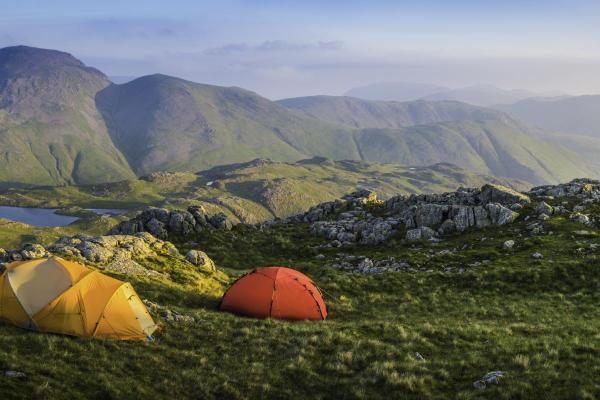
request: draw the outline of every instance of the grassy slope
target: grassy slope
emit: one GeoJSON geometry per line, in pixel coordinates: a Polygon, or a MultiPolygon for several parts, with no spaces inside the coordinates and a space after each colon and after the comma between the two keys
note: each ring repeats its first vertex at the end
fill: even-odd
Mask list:
{"type": "Polygon", "coordinates": [[[374,101],[342,96],[310,96],[286,99],[277,101],[282,106],[319,120],[337,124],[341,124],[355,128],[395,128],[430,124],[453,121],[468,121],[501,118],[503,113],[492,110],[455,101],[425,101],[421,100],[404,102],[388,101],[374,101]]]}
{"type": "MultiPolygon", "coordinates": [[[[2,398],[165,398],[301,398],[506,399],[543,397],[550,399],[593,399],[600,396],[599,372],[600,342],[598,312],[600,277],[597,266],[600,254],[589,249],[590,244],[600,245],[599,230],[591,230],[590,236],[574,236],[572,232],[582,227],[562,217],[553,217],[545,227],[554,234],[532,237],[518,235],[526,225],[523,221],[507,227],[475,231],[449,238],[440,244],[422,243],[407,244],[398,238],[383,246],[352,248],[347,252],[377,259],[390,256],[429,268],[435,272],[374,274],[349,274],[326,268],[338,250],[324,250],[326,260],[316,260],[310,247],[320,241],[308,235],[306,225],[280,227],[270,232],[258,232],[239,226],[232,231],[198,238],[203,249],[233,275],[260,265],[289,265],[308,273],[323,290],[331,316],[323,323],[257,321],[215,311],[222,288],[215,284],[200,291],[195,287],[149,280],[130,279],[141,296],[197,318],[197,324],[188,327],[166,323],[153,344],[90,340],[29,332],[0,324],[0,368],[26,372],[29,376],[23,380],[0,377],[2,398]],[[498,385],[479,392],[471,383],[493,369],[509,373],[498,385]],[[464,274],[442,273],[443,266],[466,266],[464,274]],[[517,241],[513,251],[502,250],[502,243],[509,238],[517,241]],[[486,266],[466,267],[474,261],[490,260],[486,266]],[[435,255],[444,249],[461,249],[449,255],[435,255]],[[545,259],[532,260],[531,253],[541,251],[545,259]],[[421,353],[426,360],[418,362],[415,353],[421,353]]],[[[598,205],[592,213],[600,214],[598,205]]]]}
{"type": "Polygon", "coordinates": [[[487,182],[511,184],[524,190],[526,183],[497,179],[468,172],[452,165],[440,164],[429,167],[407,167],[391,164],[373,164],[360,162],[313,159],[292,164],[262,161],[219,167],[195,175],[190,173],[180,173],[169,175],[156,174],[148,180],[125,181],[120,183],[75,187],[43,188],[0,192],[0,203],[6,205],[54,207],[76,206],[102,208],[139,207],[143,205],[166,205],[170,207],[185,207],[191,204],[202,204],[213,212],[220,208],[236,219],[252,222],[297,214],[321,202],[333,200],[354,190],[359,186],[371,188],[384,198],[400,193],[414,193],[451,191],[461,186],[479,186],[487,182]],[[211,181],[213,186],[206,186],[211,181]]]}
{"type": "Polygon", "coordinates": [[[488,120],[479,122],[450,122],[431,125],[422,125],[399,129],[362,129],[355,136],[364,159],[418,165],[429,164],[435,160],[453,163],[475,172],[499,176],[507,176],[536,183],[563,181],[569,180],[576,176],[598,176],[598,172],[585,163],[573,152],[557,144],[551,144],[534,137],[511,121],[488,120]]]}
{"type": "Polygon", "coordinates": [[[276,104],[251,92],[238,88],[229,88],[199,84],[163,75],[153,75],[140,78],[126,84],[111,86],[99,94],[97,104],[105,118],[114,141],[124,153],[139,176],[158,170],[196,170],[229,163],[246,161],[259,157],[266,157],[284,161],[293,161],[304,158],[306,154],[323,155],[339,158],[359,158],[348,131],[325,123],[299,116],[276,104]]]}
{"type": "Polygon", "coordinates": [[[437,162],[449,162],[479,173],[511,177],[537,183],[566,181],[576,176],[598,176],[599,172],[580,159],[577,148],[569,150],[555,141],[548,142],[501,112],[454,101],[423,101],[403,102],[362,100],[350,97],[322,96],[313,96],[280,100],[280,104],[304,115],[330,123],[342,124],[350,128],[358,128],[353,137],[363,160],[420,165],[426,165],[437,162]]]}

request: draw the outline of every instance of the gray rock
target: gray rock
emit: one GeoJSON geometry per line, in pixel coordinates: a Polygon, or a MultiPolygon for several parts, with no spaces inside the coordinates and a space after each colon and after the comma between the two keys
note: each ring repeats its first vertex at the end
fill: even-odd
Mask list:
{"type": "Polygon", "coordinates": [[[592,222],[589,216],[584,214],[578,213],[575,213],[571,214],[570,219],[574,221],[588,226],[592,224],[592,222]]]}
{"type": "Polygon", "coordinates": [[[159,220],[155,218],[151,218],[146,224],[146,227],[147,231],[155,237],[163,240],[167,238],[168,236],[167,230],[165,224],[159,220]]]}
{"type": "Polygon", "coordinates": [[[410,241],[414,241],[419,240],[422,238],[422,233],[420,228],[414,228],[416,229],[411,229],[406,232],[405,238],[410,241]]]}
{"type": "Polygon", "coordinates": [[[209,223],[214,227],[218,229],[223,229],[230,230],[232,229],[232,225],[225,214],[223,213],[219,213],[214,215],[209,218],[209,223]]]}
{"type": "Polygon", "coordinates": [[[543,201],[536,206],[535,211],[539,214],[541,214],[552,215],[554,210],[552,206],[551,206],[547,203],[543,201]]]}
{"type": "Polygon", "coordinates": [[[22,258],[26,260],[37,259],[41,258],[48,257],[48,253],[44,247],[38,244],[25,244],[22,248],[20,252],[22,258]]]}
{"type": "Polygon", "coordinates": [[[506,250],[510,250],[514,248],[515,242],[514,240],[508,240],[503,243],[503,248],[506,250]]]}
{"type": "Polygon", "coordinates": [[[516,191],[510,188],[500,185],[486,184],[481,189],[480,199],[482,204],[495,203],[499,203],[505,205],[511,205],[517,203],[528,203],[531,201],[529,196],[516,191]]]}
{"type": "Polygon", "coordinates": [[[442,223],[438,229],[438,232],[443,235],[452,233],[456,232],[457,228],[455,222],[451,219],[447,219],[442,223]]]}
{"type": "Polygon", "coordinates": [[[425,240],[430,239],[436,236],[436,232],[432,229],[428,227],[421,227],[416,229],[408,230],[406,233],[406,239],[410,241],[421,240],[421,239],[425,240]]]}
{"type": "Polygon", "coordinates": [[[492,371],[483,376],[480,380],[474,382],[473,385],[476,389],[482,390],[486,389],[487,385],[495,384],[499,384],[501,378],[506,375],[506,371],[492,371]]]}
{"type": "Polygon", "coordinates": [[[535,259],[542,259],[544,258],[543,254],[539,253],[541,252],[536,252],[531,256],[535,259]]]}
{"type": "Polygon", "coordinates": [[[493,224],[499,226],[505,225],[513,222],[519,217],[519,213],[513,211],[499,204],[493,204],[493,203],[486,206],[489,213],[490,218],[493,224]]]}
{"type": "Polygon", "coordinates": [[[213,261],[209,258],[207,254],[201,251],[197,250],[189,250],[185,257],[186,261],[187,261],[203,270],[212,271],[216,271],[216,267],[213,261]]]}

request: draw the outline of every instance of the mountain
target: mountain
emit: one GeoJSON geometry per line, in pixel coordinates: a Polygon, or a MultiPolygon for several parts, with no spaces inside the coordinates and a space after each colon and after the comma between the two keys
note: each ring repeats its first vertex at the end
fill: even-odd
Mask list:
{"type": "Polygon", "coordinates": [[[451,90],[451,89],[441,86],[423,83],[397,82],[380,82],[350,89],[346,92],[345,96],[355,97],[370,100],[405,101],[415,100],[430,95],[451,90]]]}
{"type": "Polygon", "coordinates": [[[102,117],[95,107],[95,95],[110,84],[106,76],[97,70],[86,66],[68,53],[18,46],[0,49],[0,181],[4,184],[65,184],[111,181],[126,179],[134,176],[122,154],[114,145],[107,131],[102,117]]]}
{"type": "Polygon", "coordinates": [[[455,88],[448,88],[439,86],[423,84],[412,84],[392,82],[384,82],[348,90],[345,95],[371,100],[405,101],[422,99],[425,100],[452,100],[459,101],[474,105],[483,106],[511,103],[539,95],[533,92],[525,90],[505,90],[492,85],[478,85],[455,88]]]}
{"type": "Polygon", "coordinates": [[[422,167],[411,167],[394,164],[380,164],[357,161],[338,161],[318,157],[291,163],[277,162],[263,159],[215,167],[196,174],[185,172],[170,173],[158,172],[135,180],[95,185],[72,186],[68,188],[42,188],[0,191],[0,204],[57,208],[74,206],[94,208],[111,208],[138,207],[149,205],[184,208],[190,205],[202,205],[212,213],[223,211],[234,220],[252,223],[301,213],[319,203],[336,199],[359,188],[367,188],[376,192],[382,199],[401,194],[442,192],[455,190],[459,187],[481,186],[486,183],[493,183],[509,186],[519,190],[529,189],[528,183],[507,179],[501,179],[470,172],[450,164],[438,164],[422,167]]]}
{"type": "Polygon", "coordinates": [[[160,170],[198,170],[222,164],[247,161],[259,156],[284,161],[292,161],[304,158],[308,155],[320,155],[335,158],[358,158],[358,154],[347,130],[293,113],[285,108],[254,93],[240,88],[205,85],[158,74],[143,77],[122,85],[111,85],[97,95],[97,106],[106,120],[112,138],[137,174],[141,175],[160,170]]]}
{"type": "Polygon", "coordinates": [[[314,96],[282,100],[278,103],[307,116],[321,119],[326,122],[342,124],[354,128],[353,139],[363,160],[411,165],[427,165],[438,162],[448,162],[479,173],[497,176],[504,176],[536,183],[565,180],[577,176],[598,176],[590,166],[578,158],[577,154],[554,142],[548,142],[502,112],[451,101],[429,102],[425,101],[407,102],[392,102],[370,101],[345,97],[314,96]]]}
{"type": "Polygon", "coordinates": [[[525,122],[537,126],[544,129],[561,132],[565,134],[571,134],[589,136],[600,138],[600,95],[587,95],[583,96],[557,97],[554,98],[528,99],[513,104],[501,105],[495,107],[507,113],[525,122]]]}
{"type": "Polygon", "coordinates": [[[0,54],[0,141],[3,151],[0,157],[0,181],[4,187],[19,184],[53,185],[94,183],[125,180],[159,171],[197,171],[225,164],[244,162],[257,158],[291,162],[315,156],[327,157],[336,160],[348,159],[422,166],[446,162],[472,169],[475,173],[513,178],[535,183],[556,182],[579,176],[592,176],[585,163],[559,144],[544,142],[502,112],[450,101],[377,102],[341,97],[312,97],[274,102],[241,88],[206,85],[160,74],[145,76],[123,84],[113,84],[100,72],[85,65],[66,53],[25,47],[4,48],[0,54]]]}
{"type": "Polygon", "coordinates": [[[454,101],[441,101],[433,102],[420,100],[407,102],[385,101],[374,101],[345,96],[310,96],[278,100],[280,105],[303,114],[309,117],[334,124],[342,124],[352,128],[394,128],[453,121],[464,121],[494,119],[503,119],[503,114],[494,110],[474,106],[454,101]]]}

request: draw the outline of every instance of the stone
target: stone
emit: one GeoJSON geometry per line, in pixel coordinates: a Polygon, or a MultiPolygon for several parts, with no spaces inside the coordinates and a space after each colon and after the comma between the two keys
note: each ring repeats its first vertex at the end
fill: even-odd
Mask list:
{"type": "Polygon", "coordinates": [[[38,244],[25,244],[22,248],[20,252],[24,260],[29,260],[43,258],[48,256],[48,253],[44,247],[38,244]]]}
{"type": "Polygon", "coordinates": [[[368,258],[364,258],[358,265],[357,268],[359,272],[370,272],[372,269],[374,265],[372,260],[368,258]]]}
{"type": "Polygon", "coordinates": [[[209,223],[214,227],[218,229],[223,229],[230,230],[232,229],[232,225],[225,214],[223,213],[219,213],[214,215],[209,218],[209,223]]]}
{"type": "Polygon", "coordinates": [[[543,201],[542,201],[536,206],[535,211],[539,214],[553,215],[553,210],[554,210],[552,206],[551,206],[547,203],[543,201]]]}
{"type": "Polygon", "coordinates": [[[574,213],[570,215],[570,219],[576,222],[586,225],[591,225],[591,220],[589,216],[584,214],[578,213],[574,213]]]}
{"type": "Polygon", "coordinates": [[[455,222],[451,219],[447,219],[442,223],[438,229],[438,232],[443,235],[453,233],[457,230],[455,222]]]}
{"type": "Polygon", "coordinates": [[[415,228],[417,229],[411,229],[406,232],[405,238],[410,241],[414,241],[419,240],[422,238],[422,233],[420,228],[415,228]]]}
{"type": "Polygon", "coordinates": [[[535,259],[542,259],[544,258],[543,254],[539,253],[541,252],[536,252],[531,256],[535,259]]]}
{"type": "Polygon", "coordinates": [[[505,186],[490,184],[486,184],[481,189],[480,200],[482,204],[495,203],[499,203],[505,205],[509,205],[517,203],[530,203],[530,197],[505,186]]]}
{"type": "Polygon", "coordinates": [[[519,216],[519,213],[513,211],[499,204],[489,203],[486,207],[489,213],[490,219],[494,225],[501,226],[514,222],[519,216]]]}
{"type": "Polygon", "coordinates": [[[164,223],[155,218],[151,218],[146,224],[146,228],[149,233],[158,238],[163,240],[167,238],[168,234],[164,223]]]}
{"type": "Polygon", "coordinates": [[[423,239],[425,240],[430,239],[436,236],[436,232],[432,229],[428,227],[419,227],[421,228],[412,229],[407,231],[405,236],[407,240],[412,241],[414,241],[423,239]]]}
{"type": "Polygon", "coordinates": [[[23,372],[10,370],[6,370],[5,372],[4,370],[4,376],[10,378],[25,378],[27,375],[23,372]]]}
{"type": "Polygon", "coordinates": [[[539,215],[538,214],[538,219],[542,221],[548,220],[551,217],[548,215],[543,213],[539,215]]]}
{"type": "Polygon", "coordinates": [[[207,271],[216,271],[216,267],[212,259],[209,258],[207,254],[201,251],[197,250],[189,250],[185,257],[186,261],[187,261],[201,269],[207,271]]]}
{"type": "Polygon", "coordinates": [[[503,243],[503,247],[505,250],[509,250],[513,249],[515,245],[515,241],[513,240],[508,240],[503,243]]]}

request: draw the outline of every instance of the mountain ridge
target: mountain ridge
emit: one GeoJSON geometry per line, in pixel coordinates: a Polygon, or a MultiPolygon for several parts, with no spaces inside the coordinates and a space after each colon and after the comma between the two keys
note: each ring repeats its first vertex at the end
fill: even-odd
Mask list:
{"type": "Polygon", "coordinates": [[[111,83],[105,75],[63,52],[23,47],[4,49],[0,61],[2,74],[0,100],[0,143],[7,149],[0,161],[0,179],[4,186],[16,184],[53,185],[118,181],[159,171],[203,170],[214,166],[264,158],[292,162],[315,156],[333,158],[425,165],[437,162],[450,162],[482,174],[501,174],[535,183],[555,182],[590,174],[584,163],[559,144],[549,144],[533,137],[522,127],[502,112],[452,101],[421,101],[406,103],[390,103],[341,98],[343,103],[332,108],[331,103],[341,101],[334,97],[310,97],[325,100],[311,113],[293,106],[298,99],[273,102],[253,92],[240,88],[201,84],[161,74],[148,75],[120,85],[111,83]],[[509,145],[509,140],[518,141],[519,145],[509,145]],[[29,114],[19,113],[20,107],[29,114]]]}

